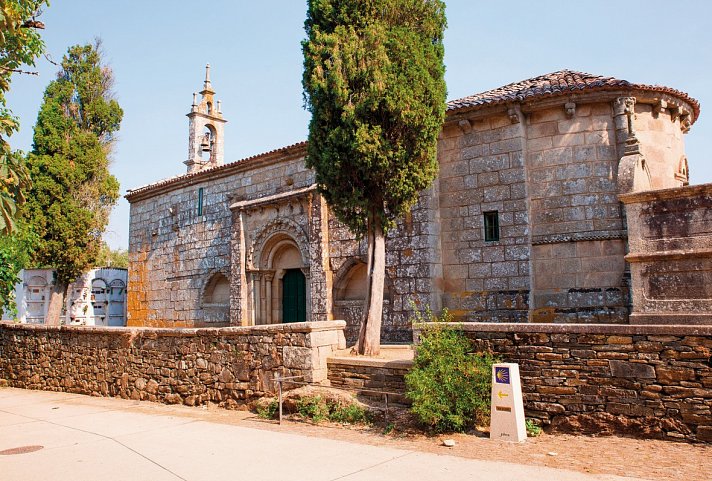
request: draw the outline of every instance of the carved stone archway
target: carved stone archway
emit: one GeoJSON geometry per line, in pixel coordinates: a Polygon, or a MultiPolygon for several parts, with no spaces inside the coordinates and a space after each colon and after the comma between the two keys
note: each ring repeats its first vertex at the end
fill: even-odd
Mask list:
{"type": "MultiPolygon", "coordinates": [[[[299,270],[303,274],[306,286],[310,286],[308,239],[303,229],[295,222],[289,219],[277,219],[264,227],[255,237],[248,252],[247,263],[248,297],[250,317],[253,324],[269,324],[280,323],[284,321],[283,304],[283,278],[287,272],[299,270]]],[[[303,300],[306,311],[306,319],[310,320],[310,288],[305,291],[306,298],[303,300]]]]}

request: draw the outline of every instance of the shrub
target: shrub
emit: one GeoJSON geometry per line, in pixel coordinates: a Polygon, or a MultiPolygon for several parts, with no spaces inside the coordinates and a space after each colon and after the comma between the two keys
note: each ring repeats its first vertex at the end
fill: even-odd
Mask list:
{"type": "Polygon", "coordinates": [[[259,405],[256,410],[257,410],[257,414],[259,418],[266,419],[274,419],[277,417],[278,407],[278,401],[275,399],[266,404],[259,405]]]}
{"type": "Polygon", "coordinates": [[[542,432],[541,426],[536,423],[533,419],[526,419],[525,424],[528,437],[535,437],[539,436],[542,432]]]}
{"type": "MultiPolygon", "coordinates": [[[[421,422],[436,432],[463,431],[476,422],[487,422],[490,410],[491,371],[492,365],[496,360],[490,353],[474,353],[471,343],[461,330],[443,323],[453,320],[448,312],[444,311],[440,318],[434,318],[437,324],[429,326],[421,332],[420,343],[417,347],[413,367],[406,377],[407,396],[412,402],[411,410],[421,422]]],[[[423,319],[419,314],[415,320],[423,319]]],[[[431,316],[426,310],[426,315],[431,316]]]]}
{"type": "Polygon", "coordinates": [[[325,420],[342,423],[353,424],[366,423],[370,422],[369,415],[365,408],[355,403],[347,403],[332,399],[325,398],[319,395],[314,396],[305,396],[298,399],[296,405],[296,412],[302,417],[318,423],[325,420]]]}
{"type": "Polygon", "coordinates": [[[343,405],[333,404],[328,407],[330,408],[329,417],[330,421],[351,424],[365,423],[369,421],[367,411],[362,407],[356,404],[343,405]]]}
{"type": "Polygon", "coordinates": [[[328,418],[329,410],[327,404],[321,396],[305,397],[300,398],[297,402],[297,410],[298,414],[305,418],[310,419],[317,423],[328,418]]]}

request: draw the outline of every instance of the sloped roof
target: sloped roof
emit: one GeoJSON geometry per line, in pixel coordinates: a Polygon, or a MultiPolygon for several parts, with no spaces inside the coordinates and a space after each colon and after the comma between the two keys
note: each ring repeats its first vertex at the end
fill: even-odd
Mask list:
{"type": "MultiPolygon", "coordinates": [[[[634,90],[664,93],[678,98],[688,103],[693,108],[692,123],[697,120],[700,110],[699,102],[685,93],[675,89],[657,85],[635,84],[625,80],[569,70],[562,70],[509,84],[501,87],[448,102],[447,107],[448,114],[461,110],[513,102],[519,102],[536,98],[562,96],[583,91],[634,90]]],[[[150,191],[186,181],[193,178],[197,181],[209,178],[213,175],[223,175],[220,171],[230,171],[235,168],[276,155],[285,155],[305,151],[306,141],[291,145],[222,165],[208,168],[196,172],[179,175],[129,190],[125,197],[130,200],[150,191]]]]}
{"type": "MultiPolygon", "coordinates": [[[[252,156],[236,161],[216,166],[210,167],[198,171],[178,175],[149,184],[128,190],[125,197],[129,200],[145,192],[158,188],[185,181],[195,177],[211,177],[211,175],[219,172],[242,166],[245,164],[268,158],[274,155],[287,155],[303,151],[308,143],[305,141],[297,143],[252,156]]],[[[195,180],[200,181],[200,179],[195,180]]]]}
{"type": "Polygon", "coordinates": [[[665,93],[676,97],[690,104],[694,111],[692,122],[698,119],[700,107],[699,102],[685,93],[671,88],[657,85],[635,84],[625,80],[569,70],[561,70],[513,83],[491,90],[454,100],[448,102],[448,112],[453,112],[461,109],[500,104],[510,102],[519,102],[540,97],[551,97],[585,91],[598,91],[628,89],[665,93]]]}

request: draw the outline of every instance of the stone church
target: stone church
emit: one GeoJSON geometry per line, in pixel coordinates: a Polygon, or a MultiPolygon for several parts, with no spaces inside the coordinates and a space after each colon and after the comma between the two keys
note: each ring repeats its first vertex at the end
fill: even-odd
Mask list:
{"type": "MultiPolygon", "coordinates": [[[[413,310],[447,308],[460,321],[594,323],[660,322],[670,312],[697,323],[700,312],[712,313],[712,270],[709,256],[699,252],[712,242],[711,185],[690,187],[683,137],[699,116],[699,103],[685,93],[666,87],[632,83],[614,78],[562,70],[449,102],[438,148],[440,175],[408,215],[388,235],[383,334],[384,342],[410,342],[413,310]],[[650,202],[673,202],[678,216],[659,217],[655,212],[671,212],[668,205],[653,207],[650,202]],[[693,303],[675,303],[681,295],[688,302],[693,291],[693,303]]],[[[128,191],[131,206],[129,251],[128,326],[203,327],[346,319],[348,340],[355,339],[366,288],[365,244],[335,219],[315,188],[313,172],[305,167],[305,142],[226,164],[223,158],[225,120],[210,81],[208,68],[200,98],[194,93],[189,119],[187,173],[128,191]]]]}

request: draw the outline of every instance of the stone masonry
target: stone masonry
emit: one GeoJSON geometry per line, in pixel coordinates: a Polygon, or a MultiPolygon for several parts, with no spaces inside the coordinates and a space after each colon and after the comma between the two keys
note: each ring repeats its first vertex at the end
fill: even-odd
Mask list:
{"type": "Polygon", "coordinates": [[[621,195],[621,199],[626,206],[630,234],[630,252],[625,258],[631,265],[634,307],[630,323],[645,324],[678,323],[712,325],[712,184],[671,189],[651,190],[621,195]]]}
{"type": "MultiPolygon", "coordinates": [[[[457,320],[485,322],[628,323],[631,308],[631,270],[625,260],[630,235],[620,193],[686,186],[689,176],[683,136],[699,116],[699,104],[686,94],[666,87],[635,84],[622,80],[563,70],[450,102],[438,146],[439,178],[421,194],[413,210],[388,233],[383,333],[384,342],[410,342],[412,311],[429,305],[434,312],[446,306],[457,320]]],[[[305,281],[306,320],[346,319],[348,342],[355,340],[365,293],[365,246],[334,218],[316,190],[313,173],[304,166],[305,142],[231,163],[195,166],[189,173],[129,191],[131,207],[130,232],[129,325],[187,327],[274,324],[284,320],[283,276],[298,271],[305,281]]]]}
{"type": "Polygon", "coordinates": [[[554,429],[592,434],[627,434],[676,440],[712,442],[712,326],[637,326],[562,324],[480,324],[457,324],[474,343],[475,349],[490,351],[506,362],[519,363],[527,417],[537,418],[554,429]]]}
{"type": "Polygon", "coordinates": [[[334,351],[345,348],[343,320],[316,324],[306,323],[212,329],[146,329],[64,326],[42,326],[6,323],[0,323],[0,377],[11,387],[69,392],[89,395],[118,397],[192,406],[213,403],[230,408],[276,392],[275,376],[300,376],[305,382],[324,383],[327,378],[326,360],[334,351]]]}

